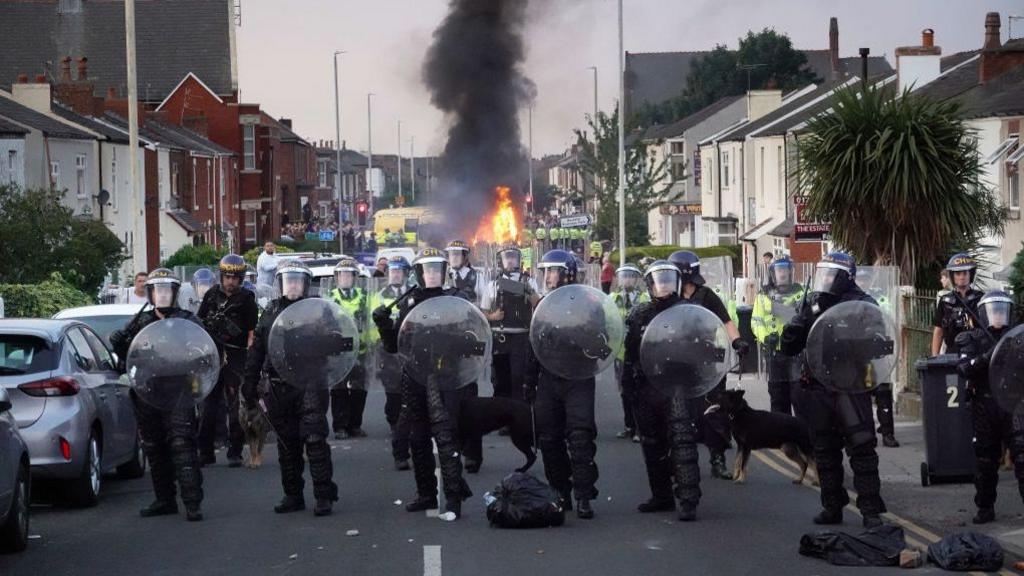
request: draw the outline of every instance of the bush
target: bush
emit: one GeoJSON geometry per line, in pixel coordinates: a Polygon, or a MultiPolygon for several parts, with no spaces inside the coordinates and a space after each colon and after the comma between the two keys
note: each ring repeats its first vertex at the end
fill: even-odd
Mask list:
{"type": "MultiPolygon", "coordinates": [[[[641,258],[648,257],[655,259],[667,259],[674,251],[686,249],[691,251],[701,258],[708,258],[725,256],[732,257],[734,274],[742,269],[742,248],[738,245],[716,246],[701,248],[685,248],[677,246],[666,245],[654,246],[650,245],[629,247],[626,250],[627,262],[638,264],[641,258]]],[[[611,258],[612,263],[617,265],[619,259],[617,250],[612,253],[611,258]]]]}
{"type": "Polygon", "coordinates": [[[9,318],[49,318],[63,309],[94,304],[95,302],[90,296],[66,282],[59,273],[53,272],[49,279],[37,284],[6,284],[0,285],[0,295],[4,300],[5,315],[9,318]]]}
{"type": "Polygon", "coordinates": [[[217,248],[212,245],[205,244],[197,246],[186,245],[180,248],[161,264],[166,268],[172,268],[176,266],[216,266],[221,258],[228,253],[226,249],[217,248]]]}
{"type": "MultiPolygon", "coordinates": [[[[243,255],[244,260],[250,265],[255,266],[257,260],[263,249],[263,246],[257,246],[245,252],[243,255]]],[[[276,246],[278,255],[279,254],[291,253],[295,251],[291,248],[277,244],[276,246]]]]}
{"type": "Polygon", "coordinates": [[[1024,320],[1024,243],[1022,243],[1022,248],[1016,255],[1010,266],[1009,282],[1015,299],[1018,317],[1024,320]]]}

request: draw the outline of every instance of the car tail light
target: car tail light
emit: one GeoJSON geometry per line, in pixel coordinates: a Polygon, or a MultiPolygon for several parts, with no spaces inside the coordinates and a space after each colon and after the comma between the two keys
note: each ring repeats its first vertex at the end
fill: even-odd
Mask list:
{"type": "Polygon", "coordinates": [[[57,377],[23,384],[18,386],[18,389],[29,396],[40,397],[72,396],[77,394],[79,390],[79,385],[73,378],[67,377],[57,377]]]}
{"type": "Polygon", "coordinates": [[[62,457],[67,461],[71,461],[71,447],[69,442],[64,438],[60,436],[59,441],[62,457]]]}

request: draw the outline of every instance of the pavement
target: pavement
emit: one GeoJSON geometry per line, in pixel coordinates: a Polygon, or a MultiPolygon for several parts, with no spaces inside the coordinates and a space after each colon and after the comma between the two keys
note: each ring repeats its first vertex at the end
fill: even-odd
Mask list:
{"type": "MultiPolygon", "coordinates": [[[[32,575],[215,574],[252,576],[266,574],[508,575],[585,574],[605,575],[714,574],[802,574],[895,573],[898,569],[838,567],[797,554],[801,534],[817,531],[810,518],[819,510],[818,494],[812,486],[792,484],[795,468],[776,451],[758,452],[751,462],[746,485],[709,478],[706,451],[700,455],[703,497],[697,523],[679,523],[673,513],[641,515],[634,506],[649,496],[639,445],[613,437],[621,425],[621,410],[614,382],[608,373],[600,375],[597,405],[599,488],[595,520],[583,521],[570,514],[563,527],[531,530],[504,530],[488,527],[482,496],[523,460],[506,437],[491,435],[484,439],[485,459],[480,474],[466,476],[475,494],[464,506],[464,518],[444,523],[434,512],[408,513],[401,507],[414,493],[412,473],[393,470],[383,413],[384,394],[378,387],[371,390],[366,415],[368,438],[331,442],[335,474],[342,495],[331,518],[313,518],[311,488],[307,482],[307,511],[281,516],[271,511],[281,494],[275,448],[269,446],[262,469],[229,469],[223,461],[205,469],[205,522],[188,524],[182,516],[142,519],[136,511],[152,500],[149,478],[128,481],[108,480],[97,508],[69,509],[48,504],[42,496],[32,508],[31,538],[27,552],[0,557],[0,575],[32,575]]],[[[921,487],[918,472],[922,450],[920,426],[901,422],[898,431],[901,449],[880,449],[884,496],[891,512],[886,518],[903,526],[909,545],[921,547],[950,531],[963,530],[972,513],[970,484],[921,487]]],[[[1017,548],[1021,503],[1015,496],[1000,500],[1000,521],[984,529],[1017,548]]],[[[766,387],[747,376],[740,382],[755,407],[767,407],[766,387]]],[[[860,520],[851,507],[842,530],[859,533],[860,520]]],[[[925,566],[918,573],[939,573],[938,567],[925,566]]],[[[540,459],[532,472],[543,474],[540,459]]]]}

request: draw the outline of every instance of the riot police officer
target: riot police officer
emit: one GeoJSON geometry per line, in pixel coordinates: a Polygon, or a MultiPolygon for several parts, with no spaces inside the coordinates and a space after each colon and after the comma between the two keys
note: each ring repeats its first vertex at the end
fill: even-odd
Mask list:
{"type": "Polygon", "coordinates": [[[355,284],[360,272],[357,261],[347,257],[339,260],[334,269],[336,287],[330,292],[330,298],[353,316],[360,334],[357,362],[344,380],[333,387],[330,392],[333,433],[336,439],[355,438],[365,437],[366,434],[361,427],[367,397],[366,374],[366,361],[370,336],[367,319],[369,303],[366,291],[355,284]]]}
{"type": "MultiPolygon", "coordinates": [[[[155,501],[139,512],[144,518],[178,513],[175,489],[175,477],[186,509],[186,516],[189,521],[200,521],[203,517],[200,507],[203,497],[202,480],[195,434],[196,416],[194,406],[190,403],[180,402],[170,411],[161,410],[144,402],[133,391],[132,396],[143,449],[149,463],[151,477],[156,497],[155,501]]],[[[143,309],[122,329],[112,333],[110,339],[113,350],[123,362],[136,335],[147,325],[167,318],[180,318],[201,323],[191,312],[179,308],[177,300],[181,282],[169,269],[159,268],[151,271],[145,284],[149,310],[143,309]]]]}
{"type": "Polygon", "coordinates": [[[995,519],[994,509],[999,465],[1004,445],[1010,446],[1019,492],[1024,499],[1024,427],[1019,414],[1010,412],[998,403],[992,393],[989,370],[991,357],[997,343],[1013,327],[1015,310],[1012,298],[1002,291],[990,291],[978,301],[977,313],[981,326],[962,332],[955,339],[960,352],[958,370],[968,381],[968,391],[975,437],[974,444],[976,461],[975,486],[975,502],[978,510],[973,520],[976,525],[991,522],[995,519]]]}
{"type": "Polygon", "coordinates": [[[207,292],[215,285],[216,279],[213,273],[207,268],[200,268],[194,272],[191,283],[191,290],[188,301],[184,303],[186,308],[194,313],[196,313],[207,292]]]}
{"type": "MultiPolygon", "coordinates": [[[[408,423],[410,434],[409,438],[417,493],[416,498],[405,506],[407,511],[414,512],[437,508],[437,482],[431,437],[436,440],[445,496],[446,511],[461,516],[461,503],[473,495],[463,477],[457,425],[458,414],[464,397],[461,390],[440,393],[443,406],[429,406],[427,388],[415,383],[407,371],[409,367],[403,366],[402,377],[402,412],[400,419],[408,423]]],[[[457,289],[444,287],[448,264],[443,252],[433,248],[424,248],[413,262],[416,286],[412,293],[398,302],[399,317],[397,321],[393,320],[391,310],[383,305],[373,311],[372,317],[379,331],[384,348],[394,355],[398,350],[398,328],[419,303],[440,296],[463,296],[457,289]]]]}
{"type": "MultiPolygon", "coordinates": [[[[680,299],[685,302],[702,306],[716,315],[723,323],[733,347],[739,356],[745,356],[750,345],[740,337],[738,328],[732,320],[728,309],[716,293],[708,287],[700,271],[700,261],[697,255],[691,251],[681,250],[670,254],[669,261],[679,269],[681,277],[680,299]]],[[[708,448],[710,455],[711,474],[713,478],[728,479],[733,477],[726,467],[725,454],[731,443],[731,432],[727,413],[716,411],[705,414],[706,409],[712,404],[716,394],[725,389],[725,377],[721,383],[703,398],[691,399],[690,411],[697,425],[698,436],[708,448]]]]}
{"type": "MultiPolygon", "coordinates": [[[[850,499],[843,485],[844,475],[842,452],[844,445],[853,471],[858,506],[866,528],[882,525],[880,516],[886,509],[880,494],[880,481],[878,471],[877,441],[872,414],[871,394],[862,393],[845,393],[827,389],[811,375],[805,361],[799,400],[800,412],[809,425],[821,488],[822,511],[813,519],[816,524],[841,524],[843,519],[843,509],[850,499]]],[[[816,319],[831,307],[842,302],[863,301],[877,303],[856,285],[856,263],[849,254],[832,251],[817,264],[810,294],[795,317],[783,328],[781,352],[795,357],[805,348],[809,332],[816,319]]]]}
{"type": "MultiPolygon", "coordinates": [[[[401,380],[401,366],[398,358],[381,346],[376,349],[378,374],[385,392],[385,417],[390,427],[392,454],[396,469],[402,471],[410,469],[409,431],[408,424],[400,419],[402,403],[401,380]]],[[[387,285],[374,295],[371,305],[372,310],[389,306],[407,292],[411,267],[405,257],[394,255],[387,262],[387,285]]],[[[371,333],[372,343],[380,342],[380,334],[375,325],[371,333]]],[[[392,321],[398,320],[398,311],[396,307],[391,307],[392,321]]]]}
{"type": "Polygon", "coordinates": [[[799,359],[782,354],[779,350],[781,333],[787,319],[793,316],[803,297],[804,291],[802,286],[793,280],[793,263],[786,255],[770,263],[767,269],[767,277],[763,290],[756,296],[752,316],[752,330],[763,352],[766,360],[771,411],[792,414],[792,391],[799,381],[799,359]]]}
{"type": "Polygon", "coordinates": [[[487,287],[482,297],[481,306],[492,327],[494,337],[492,371],[492,380],[495,396],[502,397],[521,398],[521,384],[529,350],[529,330],[532,310],[539,298],[535,281],[521,270],[522,253],[518,245],[513,242],[503,245],[497,254],[498,275],[487,287]]]}
{"type": "Polygon", "coordinates": [[[327,439],[329,431],[326,415],[329,399],[329,391],[311,386],[303,388],[290,385],[282,380],[270,360],[268,345],[271,328],[278,316],[293,304],[308,297],[312,274],[308,266],[298,260],[288,260],[280,263],[276,271],[276,281],[280,297],[272,301],[260,318],[246,365],[243,396],[248,408],[255,407],[259,396],[267,408],[267,415],[276,434],[284,498],[274,507],[275,513],[288,513],[305,509],[303,471],[305,466],[303,451],[309,464],[315,500],[314,515],[319,516],[331,515],[334,502],[338,500],[338,487],[333,481],[333,464],[327,439]]]}
{"type": "MultiPolygon", "coordinates": [[[[650,301],[649,292],[641,289],[642,273],[635,265],[628,263],[616,270],[616,277],[617,289],[611,293],[611,297],[625,322],[629,315],[639,304],[650,301]]],[[[635,423],[635,408],[632,402],[633,394],[627,394],[622,385],[624,351],[624,347],[616,359],[615,368],[619,383],[619,388],[624,417],[624,429],[617,434],[617,438],[630,438],[634,442],[641,441],[635,423]]]]}
{"type": "MultiPolygon", "coordinates": [[[[556,376],[542,366],[533,352],[532,348],[528,348],[528,367],[524,383],[524,394],[535,410],[538,441],[548,482],[562,495],[563,508],[572,510],[572,496],[575,495],[577,516],[582,519],[593,519],[594,513],[590,503],[599,495],[595,485],[599,472],[594,461],[596,453],[596,426],[594,418],[595,394],[595,377],[569,380],[556,376]]],[[[559,287],[575,283],[578,266],[572,254],[564,250],[550,250],[540,261],[539,268],[544,271],[545,290],[549,292],[559,287]]]]}
{"type": "Polygon", "coordinates": [[[446,250],[450,266],[449,272],[453,286],[459,290],[471,301],[477,301],[476,287],[477,283],[477,274],[470,262],[470,246],[462,240],[453,240],[447,245],[446,250]]]}
{"type": "Polygon", "coordinates": [[[974,258],[965,253],[959,253],[952,256],[948,262],[945,271],[950,282],[952,290],[939,299],[934,317],[934,326],[931,350],[933,356],[938,355],[944,343],[948,354],[958,354],[956,336],[960,333],[977,327],[973,326],[971,313],[976,311],[978,302],[984,294],[973,287],[977,269],[977,264],[974,258]]]}
{"type": "Polygon", "coordinates": [[[220,282],[205,292],[197,314],[213,337],[219,340],[225,351],[226,364],[222,367],[217,385],[203,403],[198,439],[201,465],[213,464],[216,460],[214,442],[218,424],[223,422],[225,406],[228,418],[228,443],[227,458],[229,467],[241,467],[244,435],[239,422],[239,391],[244,373],[247,350],[258,320],[258,310],[254,293],[242,286],[246,266],[243,258],[236,254],[226,254],[219,263],[220,282]]]}

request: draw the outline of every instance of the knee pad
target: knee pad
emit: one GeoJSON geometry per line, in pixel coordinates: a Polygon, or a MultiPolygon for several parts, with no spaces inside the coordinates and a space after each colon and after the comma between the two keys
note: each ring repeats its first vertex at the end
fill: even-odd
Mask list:
{"type": "Polygon", "coordinates": [[[172,436],[169,443],[170,451],[177,452],[186,452],[195,450],[195,443],[191,439],[181,436],[172,436]]]}
{"type": "Polygon", "coordinates": [[[314,444],[318,444],[327,440],[323,435],[314,433],[307,435],[304,439],[305,444],[309,445],[314,444]]]}

